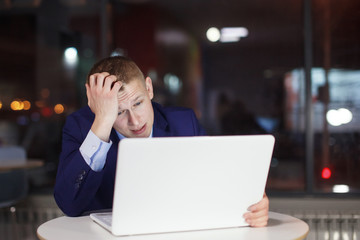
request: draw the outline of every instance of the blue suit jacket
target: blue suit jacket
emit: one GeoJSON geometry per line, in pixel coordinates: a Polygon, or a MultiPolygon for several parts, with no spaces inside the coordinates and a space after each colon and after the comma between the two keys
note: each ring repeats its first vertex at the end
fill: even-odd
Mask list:
{"type": "MultiPolygon", "coordinates": [[[[106,162],[103,170],[99,172],[93,171],[84,160],[79,150],[90,129],[95,117],[88,106],[70,115],[67,120],[63,129],[62,150],[59,163],[54,193],[55,200],[60,208],[66,215],[73,216],[78,216],[89,211],[112,208],[113,195],[117,154],[117,150],[119,139],[113,128],[110,137],[113,143],[107,155],[106,162]]],[[[193,111],[185,108],[163,108],[159,104],[153,103],[154,114],[153,137],[182,136],[194,136],[205,135],[205,132],[199,123],[193,111]]]]}

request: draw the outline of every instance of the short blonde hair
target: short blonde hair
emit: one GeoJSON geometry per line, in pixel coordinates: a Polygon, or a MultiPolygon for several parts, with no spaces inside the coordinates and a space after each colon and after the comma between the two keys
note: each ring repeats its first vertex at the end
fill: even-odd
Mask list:
{"type": "Polygon", "coordinates": [[[141,80],[143,83],[145,80],[144,75],[135,62],[128,58],[120,56],[111,57],[105,58],[94,64],[94,65],[89,72],[87,78],[86,82],[89,83],[90,76],[96,73],[107,72],[111,75],[117,76],[117,81],[120,81],[126,84],[134,80],[141,80]]]}

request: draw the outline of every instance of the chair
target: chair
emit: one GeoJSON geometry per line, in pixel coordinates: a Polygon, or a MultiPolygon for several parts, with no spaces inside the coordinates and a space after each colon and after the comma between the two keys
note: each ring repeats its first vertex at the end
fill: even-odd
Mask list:
{"type": "MultiPolygon", "coordinates": [[[[25,198],[28,192],[28,184],[26,172],[24,169],[19,169],[13,170],[0,170],[0,208],[8,207],[11,213],[11,220],[13,228],[14,239],[19,239],[17,228],[17,224],[16,209],[14,205],[24,198],[25,198]]],[[[14,164],[21,164],[26,162],[26,153],[23,147],[16,146],[5,146],[0,148],[0,165],[5,167],[14,164]]]]}

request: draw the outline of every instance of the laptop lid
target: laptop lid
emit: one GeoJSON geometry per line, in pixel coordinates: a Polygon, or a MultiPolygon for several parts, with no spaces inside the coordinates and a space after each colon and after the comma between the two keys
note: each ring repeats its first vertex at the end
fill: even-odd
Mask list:
{"type": "Polygon", "coordinates": [[[253,135],[251,136],[223,136],[201,137],[187,137],[123,139],[119,144],[113,207],[112,230],[113,235],[126,235],[186,231],[207,229],[235,227],[248,225],[242,217],[249,206],[260,201],[264,192],[274,145],[274,137],[270,135],[253,135]]]}

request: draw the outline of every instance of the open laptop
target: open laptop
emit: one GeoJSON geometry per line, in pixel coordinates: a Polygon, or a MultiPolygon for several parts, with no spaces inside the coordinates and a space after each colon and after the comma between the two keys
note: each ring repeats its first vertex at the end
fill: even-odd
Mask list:
{"type": "Polygon", "coordinates": [[[199,137],[133,138],[120,141],[119,146],[112,213],[94,213],[90,215],[91,218],[117,236],[186,231],[236,227],[248,225],[243,218],[243,214],[247,211],[248,207],[260,201],[264,192],[275,140],[272,135],[253,135],[249,136],[221,136],[199,137]]]}

